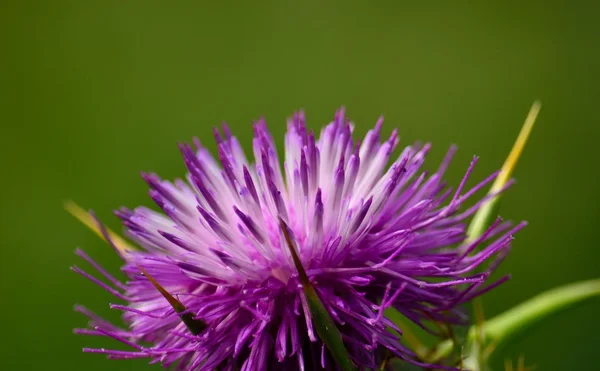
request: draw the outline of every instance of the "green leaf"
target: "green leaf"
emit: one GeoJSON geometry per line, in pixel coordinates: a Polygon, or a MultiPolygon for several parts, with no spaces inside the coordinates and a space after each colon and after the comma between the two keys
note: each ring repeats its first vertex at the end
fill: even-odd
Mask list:
{"type": "MultiPolygon", "coordinates": [[[[541,108],[541,102],[535,101],[532,106],[517,138],[508,156],[505,161],[499,174],[496,178],[488,194],[497,194],[505,187],[509,180],[523,151],[529,137],[532,131],[535,122],[541,108]]],[[[484,233],[490,222],[495,216],[498,205],[499,196],[497,195],[484,204],[477,212],[470,223],[467,234],[469,237],[469,241],[473,241],[484,233]]]]}
{"type": "Polygon", "coordinates": [[[392,307],[388,307],[385,311],[385,316],[401,329],[402,333],[402,339],[406,344],[417,356],[421,360],[425,359],[430,349],[422,342],[420,338],[413,330],[418,328],[418,326],[409,322],[399,311],[392,307]]]}
{"type": "MultiPolygon", "coordinates": [[[[467,233],[468,238],[465,243],[468,244],[482,235],[489,226],[496,215],[499,203],[500,193],[506,186],[524,149],[542,105],[539,101],[535,101],[530,109],[519,134],[514,144],[490,190],[487,195],[494,195],[477,211],[470,224],[467,233]]],[[[450,340],[442,341],[437,347],[432,350],[425,349],[420,340],[416,337],[410,337],[408,345],[417,355],[430,354],[426,359],[430,360],[433,359],[438,360],[449,355],[453,348],[453,342],[450,340]]],[[[399,322],[396,324],[404,331],[406,326],[403,323],[399,322]]],[[[475,306],[480,305],[480,298],[475,298],[475,306]]]]}
{"type": "Polygon", "coordinates": [[[107,242],[107,237],[111,239],[114,246],[120,253],[124,253],[128,251],[135,251],[136,249],[128,243],[121,237],[109,229],[105,225],[101,228],[100,224],[90,212],[86,211],[74,202],[67,199],[64,204],[65,209],[78,220],[99,236],[99,237],[107,242]]]}
{"type": "Polygon", "coordinates": [[[313,323],[316,331],[320,338],[328,349],[340,369],[344,371],[356,370],[355,366],[350,359],[343,342],[342,337],[334,322],[326,308],[320,299],[316,291],[310,282],[294,246],[289,229],[285,222],[280,218],[279,220],[281,228],[299,276],[308,305],[313,323]]]}
{"type": "Polygon", "coordinates": [[[497,343],[503,342],[525,330],[536,323],[575,305],[580,304],[596,296],[600,296],[600,279],[570,284],[553,289],[543,293],[487,321],[484,327],[485,338],[497,343]]]}
{"type": "MultiPolygon", "coordinates": [[[[583,303],[592,298],[600,295],[600,279],[570,284],[553,289],[538,295],[531,299],[485,322],[481,330],[486,343],[491,343],[496,347],[517,335],[522,333],[533,325],[562,311],[583,303]]],[[[453,347],[452,340],[446,340],[438,345],[428,361],[435,362],[450,354],[453,347]]],[[[477,330],[474,325],[468,332],[468,343],[473,344],[477,337],[477,330]]],[[[471,345],[466,347],[471,350],[471,345]]]]}
{"type": "MultiPolygon", "coordinates": [[[[538,115],[542,105],[539,101],[535,101],[531,107],[519,134],[515,142],[500,171],[488,193],[492,198],[481,206],[473,218],[468,228],[466,244],[468,244],[480,237],[486,230],[496,216],[499,206],[500,193],[507,185],[526,144],[538,115]]],[[[484,347],[479,336],[474,338],[472,346],[469,347],[471,354],[467,359],[468,367],[474,371],[481,371],[487,368],[483,355],[484,347]]],[[[475,298],[473,302],[475,310],[482,310],[482,303],[481,298],[475,298]]],[[[477,327],[480,331],[481,334],[481,327],[477,327]]]]}

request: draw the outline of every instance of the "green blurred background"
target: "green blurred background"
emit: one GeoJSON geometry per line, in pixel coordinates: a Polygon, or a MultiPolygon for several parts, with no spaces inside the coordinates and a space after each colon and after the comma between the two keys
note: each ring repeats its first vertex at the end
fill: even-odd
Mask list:
{"type": "MultiPolygon", "coordinates": [[[[218,2],[186,1],[2,1],[0,6],[1,75],[2,245],[1,275],[2,369],[125,370],[149,369],[144,362],[108,361],[102,356],[81,354],[82,346],[109,346],[115,343],[72,335],[71,328],[85,325],[85,319],[71,311],[75,303],[85,304],[112,319],[119,316],[107,308],[112,297],[69,270],[69,265],[80,262],[72,252],[78,245],[114,271],[119,265],[112,251],[62,209],[62,201],[68,198],[96,211],[113,228],[121,229],[110,211],[121,205],[151,204],[138,171],[151,170],[171,179],[185,172],[175,143],[198,136],[213,149],[211,128],[225,119],[249,149],[252,120],[264,115],[281,147],[285,120],[295,109],[305,108],[310,126],[316,128],[330,121],[336,108],[345,104],[359,134],[364,134],[382,112],[386,117],[386,131],[399,126],[404,145],[420,139],[434,142],[430,165],[440,160],[451,142],[461,146],[449,178],[456,183],[474,153],[482,157],[475,175],[481,178],[501,165],[534,98],[543,100],[542,114],[516,173],[517,185],[504,197],[502,215],[532,222],[515,240],[513,252],[500,271],[512,273],[514,279],[486,297],[486,313],[489,317],[555,285],[600,276],[598,238],[598,162],[600,75],[600,8],[597,1],[556,1],[483,3],[372,1],[322,2],[318,1],[218,2]]],[[[496,363],[499,370],[504,357],[515,358],[522,354],[540,370],[597,369],[600,301],[595,301],[550,321],[504,349],[496,363]]]]}

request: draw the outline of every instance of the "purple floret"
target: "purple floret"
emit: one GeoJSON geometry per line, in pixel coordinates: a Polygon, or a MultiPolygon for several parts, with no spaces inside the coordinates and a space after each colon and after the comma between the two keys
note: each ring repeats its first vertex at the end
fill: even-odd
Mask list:
{"type": "Polygon", "coordinates": [[[86,352],[101,353],[117,359],[148,358],[153,362],[183,370],[285,370],[336,369],[327,350],[315,332],[297,272],[278,221],[280,217],[287,225],[309,279],[338,327],[353,362],[359,367],[376,368],[389,354],[418,365],[419,359],[401,343],[401,330],[383,314],[386,308],[394,308],[414,323],[426,328],[428,320],[461,325],[467,320],[460,306],[506,280],[486,283],[491,270],[507,253],[513,234],[526,225],[497,221],[476,241],[466,240],[466,222],[488,198],[468,203],[470,197],[496,178],[496,172],[469,190],[465,185],[477,161],[474,157],[456,191],[447,187],[442,178],[456,149],[452,148],[434,173],[419,172],[431,145],[407,146],[389,167],[388,163],[399,141],[395,129],[387,140],[380,141],[382,118],[360,143],[353,140],[353,126],[340,110],[330,124],[323,128],[318,139],[306,129],[304,113],[296,113],[288,122],[283,167],[278,157],[274,142],[263,120],[254,124],[253,148],[255,164],[249,163],[239,142],[225,126],[222,135],[215,130],[218,152],[218,161],[199,143],[179,145],[188,172],[186,180],[166,181],[153,174],[142,174],[151,189],[149,194],[163,212],[140,207],[133,210],[121,209],[117,213],[140,250],[121,253],[129,281],[121,284],[81,251],[76,252],[111,283],[107,284],[75,267],[76,271],[108,290],[125,303],[110,306],[123,312],[126,328],[115,327],[81,306],[75,309],[91,319],[90,328],[75,330],[79,333],[112,337],[132,348],[128,351],[85,348],[86,352]],[[149,275],[186,308],[182,313],[172,306],[142,271],[149,275]],[[190,327],[190,321],[202,326],[190,327]]]}

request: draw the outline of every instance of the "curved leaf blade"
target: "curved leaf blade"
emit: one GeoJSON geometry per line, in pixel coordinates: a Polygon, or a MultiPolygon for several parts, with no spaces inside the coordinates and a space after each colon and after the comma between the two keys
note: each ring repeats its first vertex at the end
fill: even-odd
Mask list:
{"type": "MultiPolygon", "coordinates": [[[[569,284],[555,288],[540,294],[485,322],[482,329],[484,340],[495,345],[498,350],[498,345],[523,332],[540,322],[567,309],[580,305],[595,297],[600,297],[600,279],[569,284]]],[[[453,340],[447,340],[438,344],[435,351],[427,361],[435,362],[450,354],[453,347],[453,340]]],[[[472,345],[477,339],[477,329],[474,325],[469,331],[467,339],[472,345]]]]}
{"type": "MultiPolygon", "coordinates": [[[[535,101],[530,109],[519,134],[515,142],[500,171],[488,193],[490,195],[500,192],[507,184],[525,147],[541,108],[541,102],[535,101]]],[[[470,241],[474,240],[483,234],[489,225],[492,218],[494,218],[498,206],[499,194],[484,204],[477,212],[470,223],[467,234],[470,241]]]]}
{"type": "Polygon", "coordinates": [[[540,321],[558,313],[575,305],[581,304],[592,298],[600,295],[600,279],[592,280],[574,283],[555,288],[538,295],[531,299],[489,320],[485,324],[484,331],[486,338],[494,342],[499,343],[507,340],[532,326],[540,321]]]}
{"type": "Polygon", "coordinates": [[[71,200],[64,201],[64,209],[68,212],[102,239],[108,242],[107,237],[112,241],[115,247],[120,253],[124,253],[128,251],[133,251],[137,250],[116,233],[106,227],[100,228],[99,222],[97,220],[91,213],[87,211],[71,200]]]}

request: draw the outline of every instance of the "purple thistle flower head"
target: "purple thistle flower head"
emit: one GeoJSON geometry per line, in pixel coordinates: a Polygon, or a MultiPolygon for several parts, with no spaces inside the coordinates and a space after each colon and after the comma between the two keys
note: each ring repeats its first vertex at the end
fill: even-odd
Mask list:
{"type": "Polygon", "coordinates": [[[466,204],[468,199],[497,176],[496,172],[469,190],[465,184],[476,162],[474,157],[457,189],[447,188],[442,177],[456,149],[452,148],[435,173],[420,172],[430,144],[406,147],[388,167],[399,140],[395,129],[387,139],[380,141],[382,118],[361,142],[353,139],[353,127],[341,109],[317,137],[306,129],[304,113],[296,113],[288,122],[283,167],[278,157],[274,141],[262,120],[254,123],[254,164],[248,161],[238,141],[224,125],[222,135],[215,129],[218,151],[218,162],[195,140],[195,146],[179,145],[188,171],[186,180],[165,181],[153,174],[142,174],[151,189],[149,194],[163,212],[140,207],[134,210],[122,209],[116,212],[140,249],[120,252],[129,281],[123,284],[111,276],[80,250],[78,254],[94,266],[110,282],[110,286],[76,268],[78,272],[98,283],[127,304],[111,306],[122,311],[127,328],[113,326],[82,307],[76,309],[91,318],[91,329],[78,329],[79,333],[110,336],[132,347],[131,351],[89,349],[85,351],[107,354],[111,358],[150,358],[152,362],[187,370],[336,369],[326,348],[316,334],[299,278],[279,220],[283,220],[311,283],[339,329],[352,361],[359,367],[376,368],[387,354],[418,364],[418,358],[400,342],[401,330],[383,314],[390,307],[425,329],[429,320],[459,325],[466,321],[460,305],[506,280],[486,284],[488,275],[508,250],[512,235],[525,225],[497,221],[477,240],[467,240],[465,223],[487,199],[466,204]]]}

